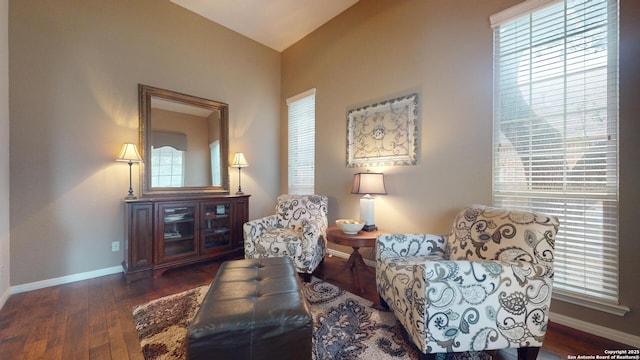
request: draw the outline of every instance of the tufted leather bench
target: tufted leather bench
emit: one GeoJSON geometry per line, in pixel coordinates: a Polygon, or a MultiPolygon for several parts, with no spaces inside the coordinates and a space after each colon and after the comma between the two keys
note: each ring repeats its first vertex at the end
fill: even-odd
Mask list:
{"type": "Polygon", "coordinates": [[[187,358],[192,360],[199,359],[311,359],[313,320],[293,264],[289,257],[239,260],[223,262],[200,307],[187,330],[187,358]]]}

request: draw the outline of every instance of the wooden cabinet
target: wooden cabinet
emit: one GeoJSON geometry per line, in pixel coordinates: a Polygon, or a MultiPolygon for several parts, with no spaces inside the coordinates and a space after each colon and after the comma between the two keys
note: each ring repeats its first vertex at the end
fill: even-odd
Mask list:
{"type": "Polygon", "coordinates": [[[234,239],[235,231],[241,231],[242,224],[237,224],[241,227],[236,227],[235,217],[236,215],[235,210],[237,202],[231,202],[223,200],[201,203],[201,216],[202,221],[200,251],[202,253],[214,253],[222,251],[226,252],[237,248],[237,239],[242,240],[242,235],[234,239]]]}
{"type": "Polygon", "coordinates": [[[153,266],[153,204],[149,202],[132,202],[125,205],[125,235],[123,268],[124,268],[125,275],[130,274],[126,279],[129,281],[144,277],[150,276],[153,266]]]}
{"type": "Polygon", "coordinates": [[[173,263],[186,258],[191,258],[198,255],[198,202],[192,201],[186,202],[174,202],[158,203],[156,207],[156,213],[155,240],[155,258],[157,264],[173,263]]]}
{"type": "Polygon", "coordinates": [[[238,256],[242,254],[244,245],[242,227],[248,219],[249,194],[240,196],[216,196],[126,200],[125,205],[126,223],[123,269],[128,282],[153,275],[158,277],[165,271],[175,267],[225,256],[238,256]]]}

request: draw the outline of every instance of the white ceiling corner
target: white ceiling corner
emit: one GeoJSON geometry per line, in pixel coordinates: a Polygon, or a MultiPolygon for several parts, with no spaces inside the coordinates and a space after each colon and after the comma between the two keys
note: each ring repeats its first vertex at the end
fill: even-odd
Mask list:
{"type": "Polygon", "coordinates": [[[169,0],[172,2],[208,19],[280,52],[292,45],[356,3],[359,0],[169,0]]]}

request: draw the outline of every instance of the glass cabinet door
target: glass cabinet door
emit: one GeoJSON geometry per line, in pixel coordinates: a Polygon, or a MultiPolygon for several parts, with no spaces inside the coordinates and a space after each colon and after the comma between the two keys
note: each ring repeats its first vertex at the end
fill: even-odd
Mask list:
{"type": "Polygon", "coordinates": [[[231,215],[232,207],[230,202],[218,202],[214,203],[206,203],[202,204],[201,214],[202,218],[201,223],[201,252],[208,253],[229,249],[232,245],[231,228],[231,215]]]}
{"type": "Polygon", "coordinates": [[[183,203],[181,204],[161,204],[159,208],[159,213],[160,233],[163,239],[160,243],[158,255],[160,262],[170,261],[178,258],[195,255],[197,252],[196,218],[197,206],[183,203]]]}

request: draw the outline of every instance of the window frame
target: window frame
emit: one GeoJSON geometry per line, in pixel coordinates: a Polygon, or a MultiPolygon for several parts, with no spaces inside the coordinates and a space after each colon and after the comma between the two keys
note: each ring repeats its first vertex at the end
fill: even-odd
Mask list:
{"type": "MultiPolygon", "coordinates": [[[[564,42],[562,55],[565,62],[562,74],[564,81],[563,88],[565,101],[563,111],[565,128],[567,123],[568,103],[567,98],[569,97],[567,89],[572,89],[568,84],[567,80],[572,74],[569,70],[566,59],[573,54],[570,44],[570,35],[568,29],[568,6],[566,1],[558,0],[540,0],[538,1],[527,1],[494,15],[490,18],[494,33],[494,129],[493,150],[492,193],[494,205],[499,206],[511,205],[523,209],[527,209],[526,203],[534,199],[541,203],[552,203],[554,198],[553,191],[530,191],[532,187],[535,188],[537,179],[534,171],[529,171],[528,179],[523,181],[522,177],[527,178],[527,171],[523,171],[523,175],[519,175],[519,180],[513,180],[516,184],[520,181],[529,185],[528,189],[514,190],[510,196],[506,190],[505,181],[499,181],[500,173],[504,174],[504,170],[513,170],[515,165],[506,165],[502,168],[499,163],[501,136],[505,136],[501,130],[501,126],[506,123],[501,113],[503,105],[501,95],[513,95],[520,92],[520,89],[501,92],[505,73],[501,72],[500,60],[508,59],[501,52],[501,27],[510,24],[515,28],[519,25],[514,22],[523,20],[529,17],[529,32],[527,33],[525,24],[523,33],[528,34],[530,43],[524,46],[519,43],[514,53],[518,52],[520,46],[532,52],[535,48],[535,30],[531,30],[533,15],[538,13],[553,5],[562,4],[564,13],[563,23],[564,31],[562,38],[564,42]],[[541,202],[536,198],[538,193],[549,199],[541,202]],[[509,196],[516,197],[520,196],[530,200],[513,199],[509,201],[509,196]]],[[[606,31],[607,35],[606,64],[607,73],[606,78],[607,82],[606,87],[607,101],[606,106],[607,136],[611,136],[609,130],[613,132],[615,139],[608,138],[614,141],[614,150],[607,152],[606,161],[612,160],[606,163],[605,173],[612,171],[615,175],[615,189],[609,188],[610,180],[606,179],[607,195],[603,197],[603,203],[609,201],[614,203],[615,210],[603,209],[603,213],[610,211],[608,219],[614,218],[615,236],[615,253],[616,258],[619,247],[618,240],[618,227],[617,223],[618,213],[618,165],[619,161],[618,156],[617,128],[619,123],[618,114],[618,95],[617,91],[619,79],[617,70],[618,66],[619,7],[618,0],[607,0],[607,20],[606,31]],[[611,100],[614,91],[615,98],[611,100]]],[[[615,271],[616,279],[612,281],[608,278],[604,278],[605,284],[610,285],[609,281],[615,284],[615,299],[609,294],[603,293],[602,297],[593,296],[593,291],[588,295],[575,289],[571,290],[569,285],[563,284],[553,288],[553,298],[575,304],[622,316],[629,311],[628,307],[619,304],[620,291],[619,282],[619,264],[616,259],[615,264],[617,267],[615,271]]],[[[563,233],[568,225],[567,221],[563,229],[563,215],[567,213],[566,210],[568,205],[564,205],[564,212],[560,211],[556,214],[550,213],[561,218],[559,234],[556,238],[556,244],[563,240],[563,233]]],[[[534,65],[535,59],[532,55],[528,71],[529,77],[544,66],[541,61],[534,65]],[[531,70],[537,66],[538,70],[531,70]]],[[[573,198],[578,199],[582,196],[595,196],[586,190],[579,194],[562,194],[562,201],[573,198]]],[[[605,251],[610,250],[612,245],[603,240],[601,260],[605,258],[605,251]]],[[[536,165],[532,159],[536,156],[531,149],[528,155],[529,162],[523,166],[536,165]]],[[[538,116],[533,109],[533,102],[526,103],[529,113],[534,117],[538,116]]],[[[512,62],[512,67],[517,69],[512,71],[516,73],[520,71],[518,63],[512,62]]],[[[593,164],[589,168],[585,161],[585,172],[597,168],[593,164]]],[[[569,138],[566,132],[561,143],[565,146],[569,138]]],[[[587,268],[590,255],[586,255],[583,267],[587,268]]],[[[532,140],[532,146],[541,145],[543,141],[532,140]]],[[[563,166],[568,169],[568,161],[565,153],[563,166]]],[[[556,250],[556,269],[561,268],[558,261],[558,253],[556,250]]],[[[535,129],[528,132],[528,136],[535,137],[535,129]]],[[[564,184],[572,181],[563,174],[564,184]]],[[[586,279],[581,288],[588,289],[588,284],[586,279]]],[[[545,30],[550,32],[554,29],[547,24],[545,30]]],[[[529,125],[532,130],[534,124],[532,120],[529,125]]],[[[569,0],[574,4],[581,0],[569,0]]],[[[512,36],[516,36],[518,30],[514,30],[512,36]]],[[[550,90],[543,95],[554,94],[550,90]]],[[[586,74],[591,69],[581,70],[586,74]]],[[[519,55],[513,55],[518,62],[519,55]]],[[[568,269],[572,270],[574,265],[569,265],[568,269]]],[[[602,270],[603,274],[607,275],[607,270],[602,270]]],[[[517,148],[521,151],[523,149],[515,144],[517,148]]],[[[527,208],[535,212],[536,208],[527,208]]],[[[612,145],[606,144],[607,148],[612,145]]],[[[529,94],[533,94],[533,89],[529,94]]],[[[569,247],[568,243],[565,247],[569,247]]]]}

